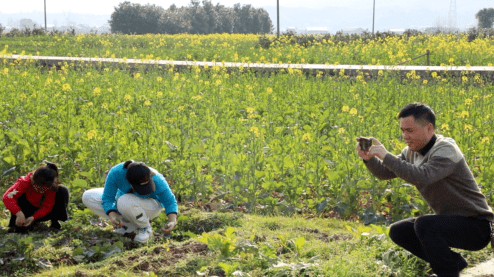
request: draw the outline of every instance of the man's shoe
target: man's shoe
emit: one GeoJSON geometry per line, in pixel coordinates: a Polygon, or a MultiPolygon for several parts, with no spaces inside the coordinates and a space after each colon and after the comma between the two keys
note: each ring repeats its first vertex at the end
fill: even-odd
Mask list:
{"type": "Polygon", "coordinates": [[[147,242],[153,233],[151,225],[149,225],[147,226],[139,229],[134,239],[135,242],[143,243],[147,242]]]}
{"type": "Polygon", "coordinates": [[[114,230],[113,232],[118,234],[123,235],[127,233],[131,233],[137,230],[138,228],[138,226],[133,223],[129,222],[125,222],[122,227],[119,228],[114,230]]]}

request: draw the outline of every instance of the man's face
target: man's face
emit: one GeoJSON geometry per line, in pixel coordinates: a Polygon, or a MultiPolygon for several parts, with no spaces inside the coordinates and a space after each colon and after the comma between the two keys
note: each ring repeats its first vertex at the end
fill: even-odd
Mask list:
{"type": "Polygon", "coordinates": [[[402,118],[400,120],[400,126],[402,133],[403,138],[407,144],[410,150],[414,151],[418,151],[425,147],[432,137],[434,129],[431,123],[428,123],[422,126],[421,122],[416,122],[412,115],[408,117],[402,118]]]}

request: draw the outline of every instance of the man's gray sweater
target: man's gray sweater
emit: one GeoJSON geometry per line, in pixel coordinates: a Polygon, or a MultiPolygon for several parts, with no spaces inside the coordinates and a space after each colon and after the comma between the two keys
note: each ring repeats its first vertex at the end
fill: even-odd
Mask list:
{"type": "Polygon", "coordinates": [[[438,215],[456,215],[484,219],[494,222],[494,216],[492,208],[487,204],[485,196],[481,192],[472,173],[467,164],[461,151],[453,139],[439,135],[435,135],[427,146],[420,151],[412,151],[406,146],[399,156],[387,154],[382,161],[375,157],[365,163],[370,172],[379,179],[384,180],[398,177],[415,186],[434,212],[438,215]]]}

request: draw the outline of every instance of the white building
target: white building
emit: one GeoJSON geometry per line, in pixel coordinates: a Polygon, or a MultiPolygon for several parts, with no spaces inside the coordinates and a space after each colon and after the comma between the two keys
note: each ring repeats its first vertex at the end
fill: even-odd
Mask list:
{"type": "Polygon", "coordinates": [[[388,31],[388,32],[393,33],[398,35],[402,35],[405,31],[405,29],[390,28],[388,31]]]}
{"type": "Polygon", "coordinates": [[[343,29],[342,32],[344,34],[358,34],[358,35],[362,34],[365,30],[362,28],[345,28],[347,29],[343,29]]]}
{"type": "Polygon", "coordinates": [[[311,34],[320,34],[324,35],[325,34],[329,34],[328,28],[326,27],[307,27],[303,32],[302,30],[302,34],[310,35],[311,34]]]}

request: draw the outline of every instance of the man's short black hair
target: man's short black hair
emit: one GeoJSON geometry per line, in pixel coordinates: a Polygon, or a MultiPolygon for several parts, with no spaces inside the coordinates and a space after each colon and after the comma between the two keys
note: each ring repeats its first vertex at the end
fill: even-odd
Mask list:
{"type": "Polygon", "coordinates": [[[435,130],[435,114],[431,107],[425,104],[421,103],[411,103],[407,105],[399,112],[398,118],[405,118],[411,116],[413,116],[414,120],[419,123],[423,125],[429,124],[430,122],[433,126],[435,130]]]}

